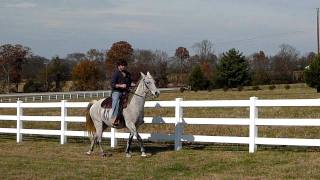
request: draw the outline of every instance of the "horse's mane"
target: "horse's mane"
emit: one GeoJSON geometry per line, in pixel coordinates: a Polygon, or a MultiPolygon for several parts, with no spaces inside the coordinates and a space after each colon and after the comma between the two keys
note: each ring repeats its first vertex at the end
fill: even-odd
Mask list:
{"type": "Polygon", "coordinates": [[[128,98],[128,102],[130,103],[138,87],[138,84],[139,86],[141,79],[142,81],[142,76],[140,76],[140,77],[136,84],[132,90],[130,90],[128,98]]]}

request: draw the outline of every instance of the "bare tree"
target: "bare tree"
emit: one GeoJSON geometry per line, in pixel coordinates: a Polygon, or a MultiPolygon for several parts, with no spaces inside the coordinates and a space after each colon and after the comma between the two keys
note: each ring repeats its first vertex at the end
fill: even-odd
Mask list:
{"type": "Polygon", "coordinates": [[[196,52],[196,55],[192,57],[193,62],[195,62],[198,64],[200,64],[201,70],[202,70],[205,77],[209,79],[211,79],[214,75],[216,72],[217,61],[218,59],[216,55],[214,53],[213,44],[211,41],[207,40],[201,40],[203,41],[194,44],[193,47],[196,52]]]}
{"type": "Polygon", "coordinates": [[[10,93],[10,84],[11,78],[16,84],[16,92],[18,89],[18,85],[21,80],[22,66],[23,61],[27,58],[27,56],[31,55],[31,49],[28,47],[23,46],[19,44],[13,45],[9,44],[5,44],[5,45],[0,46],[0,64],[2,67],[2,69],[7,78],[6,77],[7,85],[7,92],[10,93]]]}
{"type": "Polygon", "coordinates": [[[158,50],[156,50],[155,53],[155,65],[159,68],[156,68],[155,75],[155,77],[158,87],[167,87],[168,82],[167,73],[167,68],[168,54],[166,52],[158,50]]]}
{"type": "Polygon", "coordinates": [[[255,53],[253,54],[249,61],[251,66],[252,73],[252,81],[253,85],[268,84],[270,83],[270,61],[263,51],[259,51],[261,52],[255,53]]]}
{"type": "Polygon", "coordinates": [[[272,80],[276,83],[291,83],[293,79],[292,78],[293,71],[296,69],[296,66],[299,54],[295,48],[287,44],[282,44],[278,53],[273,57],[272,58],[271,66],[272,72],[272,80]]]}
{"type": "Polygon", "coordinates": [[[89,50],[88,50],[86,54],[87,58],[88,59],[92,61],[104,61],[105,59],[104,54],[103,52],[96,49],[91,49],[89,50]]]}
{"type": "Polygon", "coordinates": [[[200,42],[196,43],[192,46],[195,50],[197,55],[198,55],[200,63],[203,62],[207,61],[209,64],[213,64],[216,63],[217,58],[214,53],[213,44],[211,41],[207,40],[203,40],[200,42]]]}
{"type": "Polygon", "coordinates": [[[179,82],[177,83],[182,83],[183,67],[184,61],[190,57],[189,52],[185,47],[178,47],[175,52],[175,56],[179,59],[180,63],[180,75],[179,82]]]}
{"type": "Polygon", "coordinates": [[[71,53],[66,56],[65,59],[69,61],[75,61],[73,62],[77,63],[79,62],[87,59],[85,54],[84,53],[74,52],[75,53],[71,53]]]}
{"type": "Polygon", "coordinates": [[[157,68],[154,62],[155,58],[155,54],[150,50],[140,49],[136,49],[133,54],[134,62],[134,63],[129,66],[132,76],[133,81],[137,81],[138,80],[140,76],[140,72],[145,72],[145,74],[148,70],[151,74],[154,74],[157,68]]]}

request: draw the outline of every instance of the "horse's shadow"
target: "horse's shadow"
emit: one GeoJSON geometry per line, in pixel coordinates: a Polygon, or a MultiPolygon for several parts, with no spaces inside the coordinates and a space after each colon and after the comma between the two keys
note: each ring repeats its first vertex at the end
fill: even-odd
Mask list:
{"type": "Polygon", "coordinates": [[[147,153],[152,154],[150,155],[155,155],[159,153],[173,151],[174,149],[174,145],[170,144],[165,144],[155,145],[153,142],[152,144],[148,145],[150,144],[146,144],[146,149],[147,153]]]}

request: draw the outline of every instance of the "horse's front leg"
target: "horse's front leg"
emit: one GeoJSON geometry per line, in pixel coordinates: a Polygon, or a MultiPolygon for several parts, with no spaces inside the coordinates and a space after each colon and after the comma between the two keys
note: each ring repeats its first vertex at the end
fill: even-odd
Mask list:
{"type": "Polygon", "coordinates": [[[131,151],[130,153],[131,149],[131,146],[134,134],[130,132],[129,137],[127,142],[126,153],[126,157],[131,157],[131,151]]]}
{"type": "Polygon", "coordinates": [[[142,139],[137,131],[136,133],[135,131],[135,135],[140,145],[141,151],[141,155],[142,157],[146,157],[147,156],[145,152],[145,150],[142,139]]]}

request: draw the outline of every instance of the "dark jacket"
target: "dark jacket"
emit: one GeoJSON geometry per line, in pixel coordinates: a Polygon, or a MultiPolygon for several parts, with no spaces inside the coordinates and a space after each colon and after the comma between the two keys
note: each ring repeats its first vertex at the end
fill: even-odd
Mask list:
{"type": "Polygon", "coordinates": [[[131,82],[132,82],[131,78],[131,74],[127,71],[125,71],[126,76],[124,77],[121,72],[120,72],[117,68],[113,74],[111,83],[112,91],[127,92],[130,90],[131,82]],[[120,88],[116,88],[115,85],[117,84],[126,84],[127,86],[127,88],[126,89],[120,88]]]}

